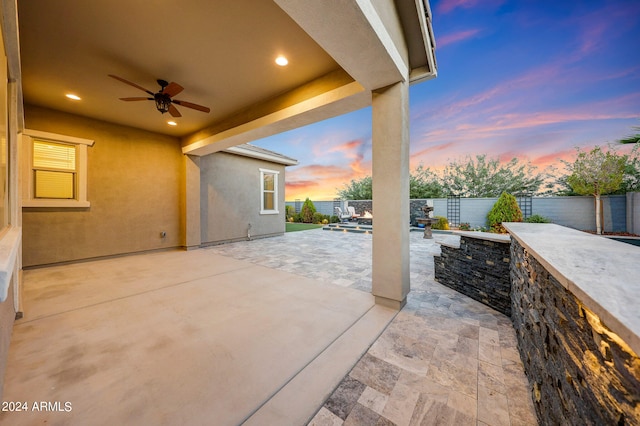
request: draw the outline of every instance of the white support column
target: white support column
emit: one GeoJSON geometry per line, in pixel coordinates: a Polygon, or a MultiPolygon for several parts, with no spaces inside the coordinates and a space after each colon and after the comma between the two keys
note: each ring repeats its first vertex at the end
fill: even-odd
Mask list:
{"type": "Polygon", "coordinates": [[[374,219],[372,273],[372,291],[377,303],[399,309],[406,303],[406,297],[410,290],[409,267],[409,111],[408,93],[409,84],[405,82],[401,82],[373,92],[372,107],[372,149],[373,171],[373,213],[374,219]]]}
{"type": "Polygon", "coordinates": [[[200,157],[184,155],[185,167],[185,192],[184,229],[185,246],[187,250],[190,249],[199,248],[201,243],[201,215],[200,208],[201,200],[200,181],[201,177],[200,168],[200,157]]]}

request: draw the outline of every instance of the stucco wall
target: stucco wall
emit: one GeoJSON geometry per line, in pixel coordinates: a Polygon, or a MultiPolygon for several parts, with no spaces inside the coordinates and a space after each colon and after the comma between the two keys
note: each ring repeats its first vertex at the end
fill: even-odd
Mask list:
{"type": "MultiPolygon", "coordinates": [[[[595,231],[595,199],[591,196],[581,196],[579,197],[534,197],[532,201],[532,208],[533,214],[539,214],[552,219],[553,223],[581,230],[588,230],[595,231]]],[[[602,197],[603,210],[602,211],[603,229],[607,232],[624,232],[626,229],[626,195],[611,195],[602,197]]]]}
{"type": "Polygon", "coordinates": [[[626,193],[626,218],[627,232],[636,234],[640,234],[640,192],[635,192],[631,193],[626,193]]]}
{"type": "Polygon", "coordinates": [[[201,175],[201,244],[207,244],[246,239],[249,230],[247,225],[251,224],[250,232],[252,237],[275,235],[284,233],[285,227],[284,182],[285,166],[222,152],[202,157],[200,165],[201,175]],[[279,214],[260,215],[260,168],[272,170],[280,172],[278,180],[278,200],[279,214]]]}
{"type": "MultiPolygon", "coordinates": [[[[570,197],[532,197],[532,214],[538,214],[550,219],[554,223],[580,230],[595,231],[595,214],[594,197],[588,196],[574,196],[570,197]]],[[[603,208],[602,215],[605,232],[630,232],[637,233],[640,228],[639,207],[634,210],[632,204],[640,205],[640,196],[611,195],[602,197],[603,208]],[[635,231],[628,229],[632,223],[637,223],[635,231]]],[[[487,215],[497,200],[497,198],[460,198],[460,223],[469,223],[472,228],[487,226],[486,219],[487,215]]],[[[432,199],[434,207],[434,216],[450,217],[447,210],[448,204],[446,197],[437,199],[432,199]]],[[[348,201],[349,205],[355,205],[365,203],[365,201],[348,201]]],[[[419,213],[412,212],[411,217],[412,222],[419,213]]],[[[417,203],[422,200],[414,199],[412,203],[417,203]]]]}
{"type": "Polygon", "coordinates": [[[6,368],[7,359],[14,322],[16,316],[16,312],[14,308],[14,300],[13,295],[14,291],[14,287],[16,280],[12,278],[11,284],[8,290],[8,295],[6,300],[0,304],[0,396],[1,396],[4,384],[4,375],[6,368]]]}
{"type": "Polygon", "coordinates": [[[87,190],[91,208],[79,210],[23,208],[23,263],[24,267],[180,246],[182,241],[180,222],[182,197],[181,186],[183,161],[179,139],[33,106],[25,106],[25,128],[96,140],[94,146],[88,149],[88,167],[87,190]],[[166,237],[161,239],[160,232],[166,232],[166,237]]]}

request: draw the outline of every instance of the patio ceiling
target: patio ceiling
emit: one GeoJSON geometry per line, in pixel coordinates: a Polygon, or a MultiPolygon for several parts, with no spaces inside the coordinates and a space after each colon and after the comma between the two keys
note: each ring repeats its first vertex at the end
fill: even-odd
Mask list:
{"type": "MultiPolygon", "coordinates": [[[[370,103],[370,90],[396,78],[393,67],[399,67],[398,54],[391,45],[405,37],[410,60],[405,66],[413,70],[412,79],[435,75],[432,53],[432,35],[426,30],[427,12],[421,0],[396,2],[397,13],[392,2],[330,2],[306,2],[295,0],[187,0],[180,2],[161,0],[151,3],[140,0],[114,0],[103,2],[38,0],[18,2],[23,97],[26,103],[183,138],[183,146],[226,132],[214,141],[228,140],[213,150],[197,145],[182,151],[200,155],[366,106],[370,103]],[[145,96],[143,92],[110,78],[108,74],[117,75],[154,92],[160,89],[155,79],[175,81],[186,89],[175,98],[210,107],[209,114],[182,107],[175,127],[168,126],[169,114],[161,115],[150,101],[124,102],[117,98],[145,96]],[[321,110],[320,114],[288,121],[265,132],[229,131],[283,110],[310,101],[302,110],[321,110]],[[390,14],[402,23],[387,34],[374,24],[390,14]],[[279,54],[288,57],[289,65],[282,68],[273,62],[279,54]],[[77,94],[83,100],[74,102],[64,97],[67,92],[77,94]],[[247,132],[243,140],[228,137],[247,132]],[[380,64],[380,68],[371,68],[370,63],[380,64]]],[[[263,127],[301,114],[286,112],[252,127],[263,127]]]]}
{"type": "Polygon", "coordinates": [[[327,54],[273,2],[261,0],[211,0],[168,1],[112,0],[104,2],[38,0],[19,2],[19,14],[24,98],[27,103],[162,133],[182,136],[200,129],[258,101],[271,98],[338,69],[337,63],[327,54]],[[161,115],[151,102],[122,102],[119,97],[145,96],[143,92],[109,78],[107,74],[115,74],[155,92],[159,89],[156,78],[180,83],[186,89],[176,98],[211,107],[211,114],[178,107],[183,116],[177,120],[179,125],[173,128],[166,125],[170,114],[161,115]],[[289,57],[290,65],[281,68],[273,61],[280,54],[289,57]],[[68,101],[64,95],[71,92],[83,97],[81,102],[68,101]]]}

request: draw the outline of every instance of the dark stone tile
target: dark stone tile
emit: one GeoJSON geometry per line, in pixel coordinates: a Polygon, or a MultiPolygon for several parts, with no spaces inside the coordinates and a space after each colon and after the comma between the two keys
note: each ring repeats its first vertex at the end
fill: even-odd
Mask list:
{"type": "Polygon", "coordinates": [[[347,418],[366,387],[367,386],[356,379],[349,376],[346,376],[339,385],[326,402],[324,406],[330,411],[335,414],[343,420],[347,418]]]}
{"type": "Polygon", "coordinates": [[[358,403],[356,403],[344,423],[343,426],[365,426],[376,425],[380,417],[378,414],[366,407],[358,403]]]}
{"type": "Polygon", "coordinates": [[[381,415],[378,419],[378,420],[375,425],[376,426],[396,426],[396,424],[382,416],[381,415]]]}
{"type": "Polygon", "coordinates": [[[389,395],[393,389],[400,375],[401,369],[367,353],[362,358],[351,371],[350,376],[359,381],[384,394],[389,395]]]}

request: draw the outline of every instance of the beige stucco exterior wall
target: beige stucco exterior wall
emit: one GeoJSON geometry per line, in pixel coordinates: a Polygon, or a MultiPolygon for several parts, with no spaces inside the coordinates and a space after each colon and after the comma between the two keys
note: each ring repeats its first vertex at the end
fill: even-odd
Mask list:
{"type": "Polygon", "coordinates": [[[201,236],[202,244],[207,244],[246,239],[249,231],[252,237],[257,237],[283,234],[285,229],[284,182],[285,166],[256,159],[221,152],[201,157],[201,236]],[[279,214],[260,215],[260,168],[279,172],[278,185],[278,204],[279,214]]]}
{"type": "Polygon", "coordinates": [[[88,148],[88,171],[87,190],[91,208],[74,210],[23,208],[23,263],[24,267],[181,246],[183,239],[180,223],[183,183],[183,160],[179,139],[33,106],[25,106],[25,128],[95,140],[95,146],[88,148]],[[166,232],[166,238],[159,236],[162,231],[166,232]]]}

